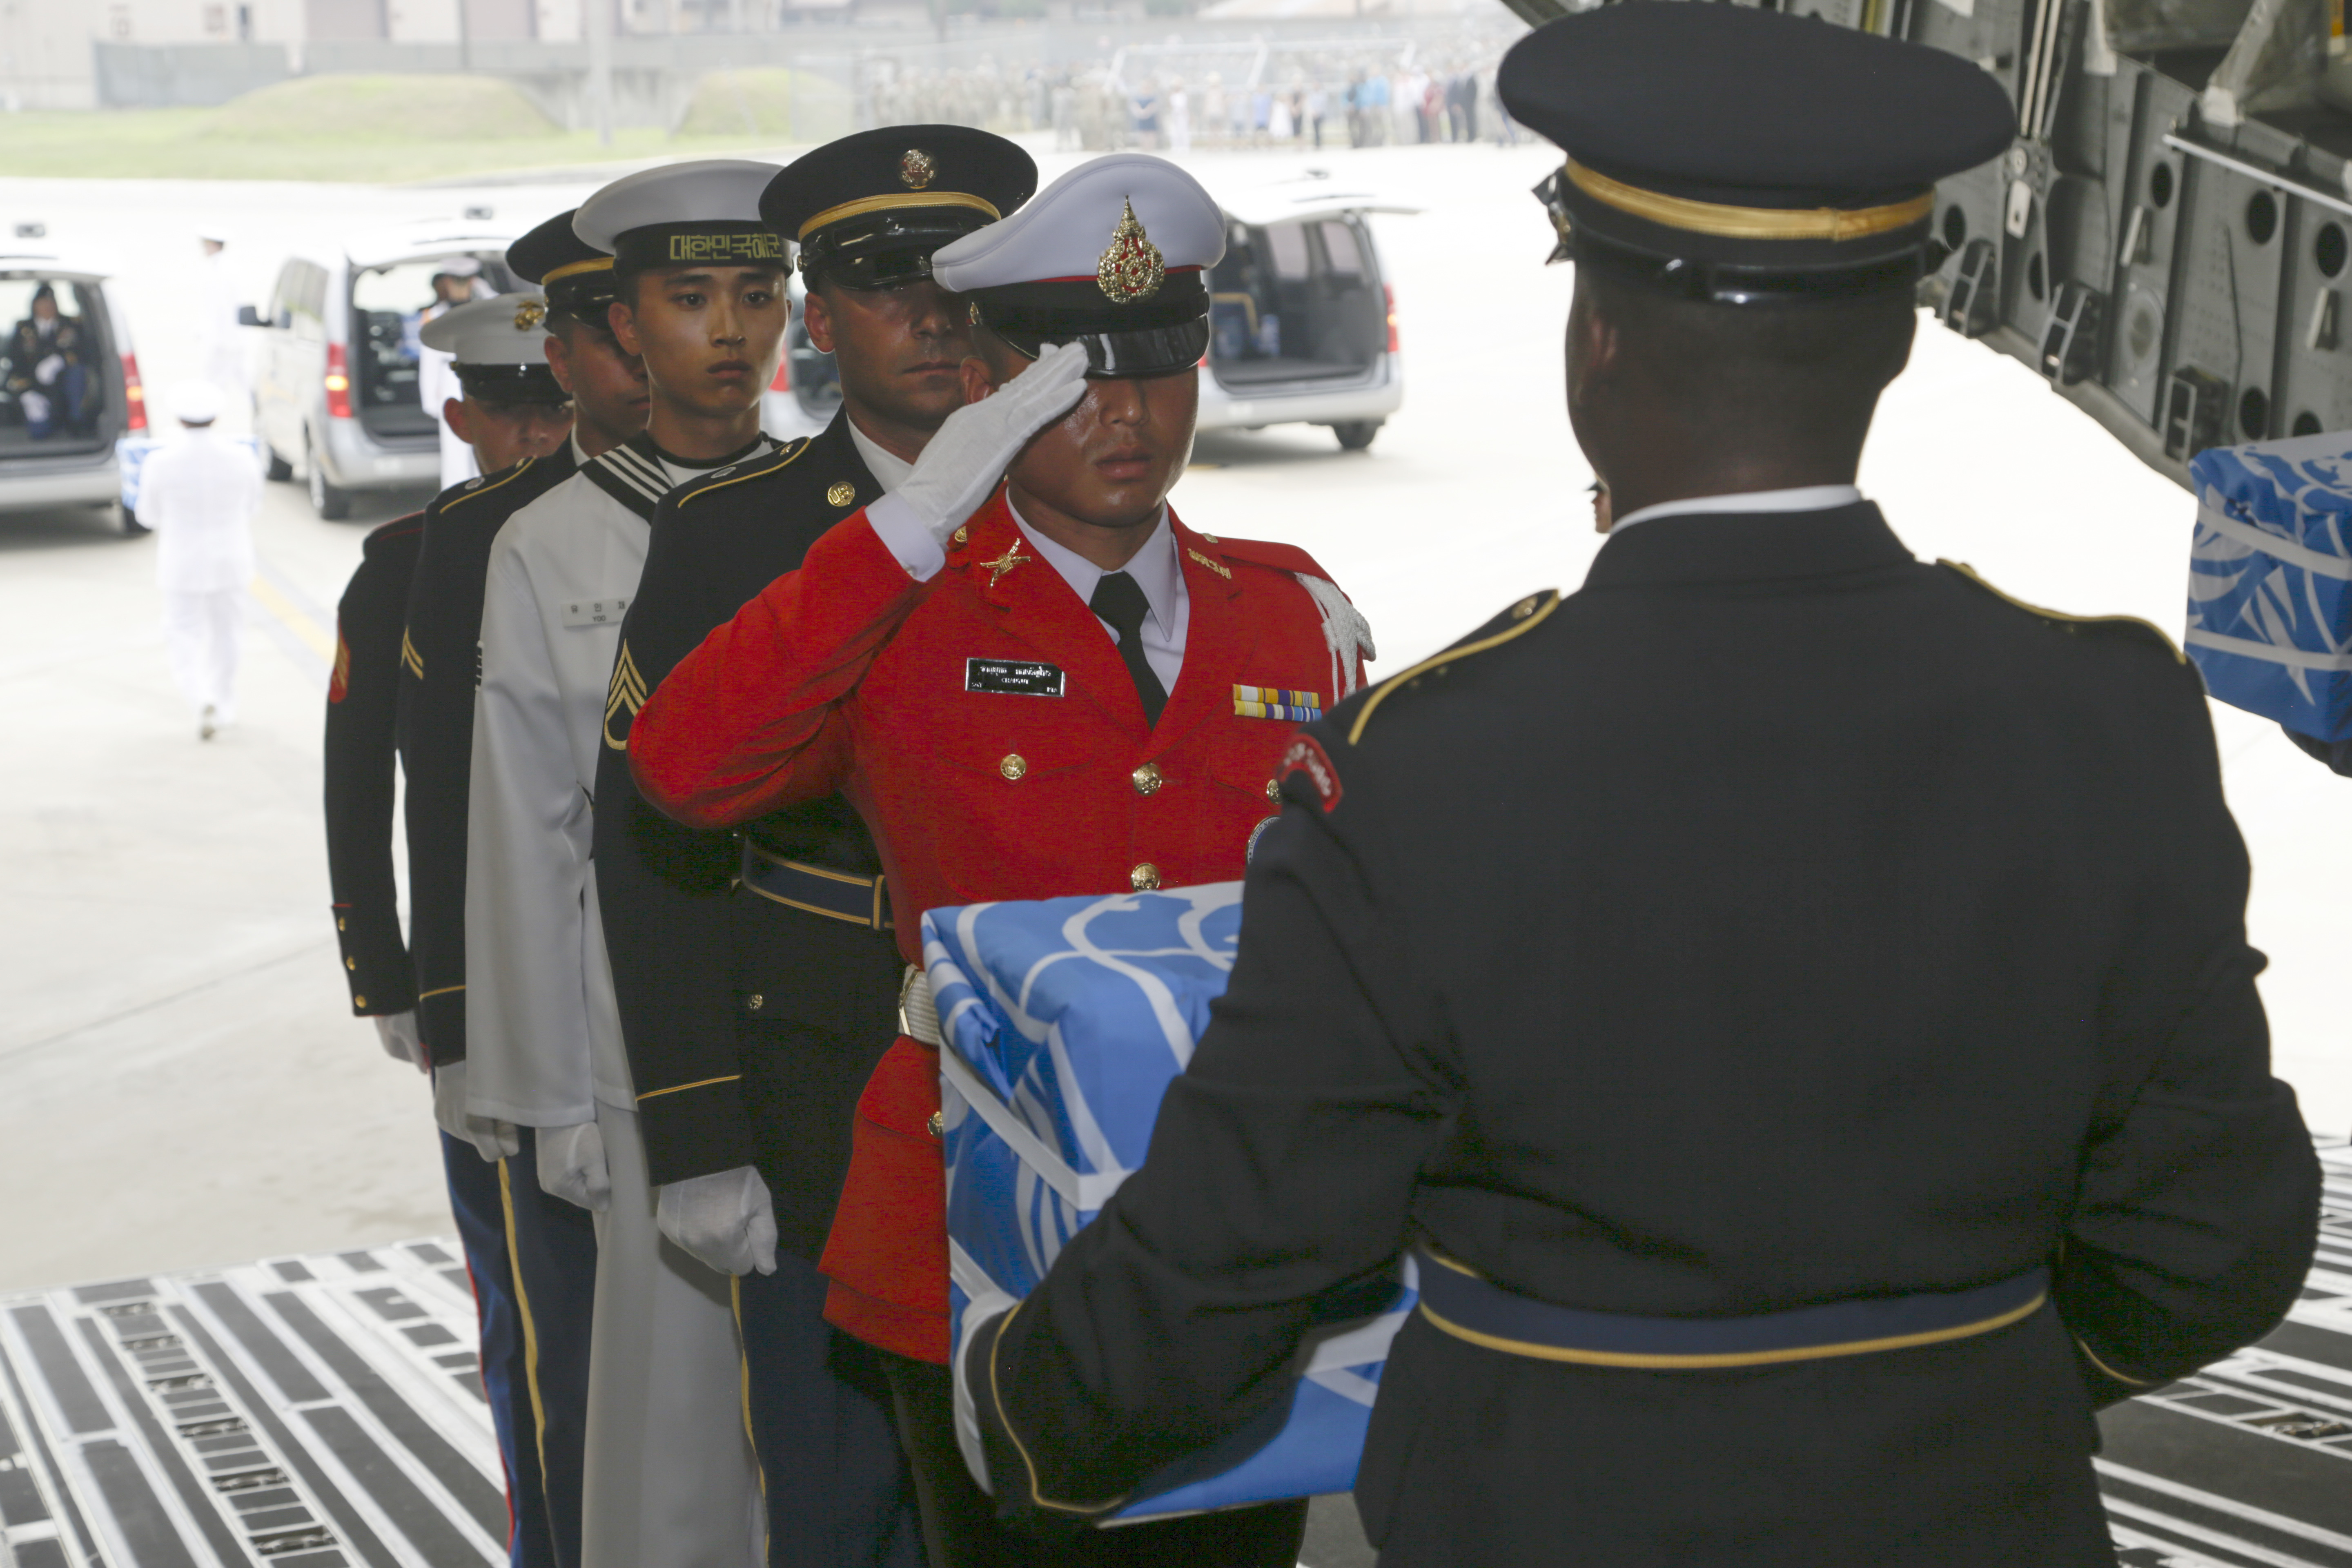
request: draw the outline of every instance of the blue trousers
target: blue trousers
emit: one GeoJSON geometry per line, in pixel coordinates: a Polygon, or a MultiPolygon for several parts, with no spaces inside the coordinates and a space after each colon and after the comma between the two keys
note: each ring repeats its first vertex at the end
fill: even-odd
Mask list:
{"type": "Polygon", "coordinates": [[[539,1513],[551,1552],[541,1560],[561,1568],[576,1568],[582,1560],[583,1460],[597,1251],[593,1217],[587,1210],[544,1193],[536,1183],[535,1133],[523,1127],[521,1152],[499,1164],[507,1240],[514,1268],[528,1394],[524,1436],[542,1485],[539,1513]]]}
{"type": "Polygon", "coordinates": [[[892,1424],[889,1388],[871,1348],[833,1329],[823,1318],[826,1282],[809,1260],[780,1252],[774,1275],[749,1274],[735,1281],[735,1307],[744,1361],[745,1415],[760,1463],[769,1517],[768,1568],[922,1568],[924,1555],[911,1479],[892,1424]]]}
{"type": "Polygon", "coordinates": [[[485,1163],[473,1144],[440,1134],[446,1183],[476,1301],[480,1337],[479,1371],[505,1471],[509,1515],[509,1562],[512,1568],[559,1568],[550,1535],[544,1486],[532,1433],[527,1342],[509,1249],[503,1187],[506,1178],[505,1163],[485,1163]]]}

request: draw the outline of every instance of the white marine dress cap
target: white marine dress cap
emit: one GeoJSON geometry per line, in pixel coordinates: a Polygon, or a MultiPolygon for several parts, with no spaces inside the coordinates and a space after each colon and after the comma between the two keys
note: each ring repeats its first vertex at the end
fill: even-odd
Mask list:
{"type": "Polygon", "coordinates": [[[468,397],[500,403],[562,403],[571,400],[554,377],[547,361],[546,299],[537,291],[497,295],[455,307],[424,325],[418,336],[425,347],[451,354],[459,383],[468,397]]]}

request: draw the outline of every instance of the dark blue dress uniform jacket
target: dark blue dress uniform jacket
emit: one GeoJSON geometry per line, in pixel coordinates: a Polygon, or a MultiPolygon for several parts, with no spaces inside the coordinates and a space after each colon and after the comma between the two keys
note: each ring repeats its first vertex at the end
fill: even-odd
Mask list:
{"type": "Polygon", "coordinates": [[[1704,1320],[1981,1285],[2054,1264],[2054,1306],[1986,1335],[1874,1354],[1699,1372],[1569,1364],[1486,1349],[1411,1319],[1389,1360],[1355,1496],[1385,1568],[1586,1563],[1600,1568],[2113,1563],[2092,1468],[2095,1405],[2185,1373],[2265,1333],[2297,1296],[2316,1229],[2317,1168],[2291,1091],[2274,1079],[2242,916],[2248,880],[2197,675],[2151,627],[2037,614],[1953,569],[1916,563],[1870,504],[1808,514],[1660,517],[1608,542],[1579,594],[1528,601],[1427,668],[1360,695],[1307,731],[1328,756],[1286,774],[1286,811],[1250,866],[1237,966],[1190,1068],[1168,1091],[1148,1159],[982,1354],[976,1383],[1003,1394],[990,1454],[1000,1501],[1098,1507],[1181,1451],[1263,1420],[1286,1394],[1279,1370],[1311,1323],[1353,1310],[1414,1236],[1527,1297],[1607,1313],[1704,1320]]]}
{"type": "Polygon", "coordinates": [[[392,850],[397,685],[403,656],[403,616],[422,539],[422,514],[409,514],[373,530],[363,542],[362,559],[338,604],[336,654],[329,689],[323,747],[324,807],[332,907],[339,950],[356,1016],[394,1016],[416,1006],[416,984],[409,944],[403,935],[392,850]]]}
{"type": "Polygon", "coordinates": [[[525,461],[443,491],[425,509],[421,547],[405,607],[408,634],[398,693],[398,740],[405,784],[404,805],[420,1032],[432,1062],[445,1065],[465,1058],[465,902],[467,805],[474,706],[479,674],[479,637],[488,557],[498,531],[509,517],[575,471],[570,442],[550,457],[525,461]]]}
{"type": "Polygon", "coordinates": [[[636,708],[679,660],[776,578],[797,568],[809,544],[883,492],[855,448],[842,413],[823,432],[681,486],[664,499],[653,521],[647,559],[624,626],[598,776],[594,851],[605,936],[652,1178],[656,1184],[756,1163],[774,1198],[780,1247],[814,1261],[822,1250],[845,1173],[858,1094],[895,1034],[898,960],[889,931],[775,903],[738,883],[746,838],[759,852],[858,877],[879,877],[880,862],[865,823],[836,795],[777,813],[734,831],[696,831],[677,825],[644,802],[627,768],[626,740],[636,708]]]}

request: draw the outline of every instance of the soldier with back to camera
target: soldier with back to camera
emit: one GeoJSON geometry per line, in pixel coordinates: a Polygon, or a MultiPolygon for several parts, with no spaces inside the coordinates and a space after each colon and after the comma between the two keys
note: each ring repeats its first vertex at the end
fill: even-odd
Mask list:
{"type": "Polygon", "coordinates": [[[2113,1564],[2092,1458],[2097,1407],[2189,1373],[2266,1332],[2295,1299],[2314,1247],[2317,1167],[2291,1090],[2273,1078],[2243,917],[2249,866],[2225,805],[2201,683],[2153,627],[2024,607],[1957,567],[1916,562],[1853,482],[1878,395],[1906,363],[1937,181],[1999,154],[2015,115],[1994,80],[1952,55],[1744,6],[1625,4],[1566,17],[1518,42],[1501,68],[1504,102],[1568,154],[1544,191],[1579,276],[1566,341],[1570,423],[1609,493],[1614,523],[1580,593],[1529,595],[1462,642],[1306,727],[1286,761],[1283,816],[1251,864],[1232,984],[1160,1110],[1149,1156],[1024,1301],[976,1334],[963,1365],[1005,1505],[1095,1518],[1179,1450],[1248,1426],[1287,1395],[1286,1360],[1318,1322],[1354,1314],[1412,1248],[1423,1297],[1387,1359],[1355,1495],[1384,1566],[1590,1563],[1601,1568],[2113,1564]]]}

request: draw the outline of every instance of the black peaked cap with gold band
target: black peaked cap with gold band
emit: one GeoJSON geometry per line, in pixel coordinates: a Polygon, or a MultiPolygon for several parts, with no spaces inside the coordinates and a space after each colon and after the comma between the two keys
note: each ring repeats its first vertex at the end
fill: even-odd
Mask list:
{"type": "Polygon", "coordinates": [[[1058,178],[1018,213],[941,248],[933,258],[934,274],[944,288],[971,296],[972,319],[1032,358],[1047,343],[1077,342],[1086,348],[1092,375],[1120,377],[1160,374],[1192,368],[1205,353],[1209,338],[1207,271],[1224,255],[1225,225],[1222,210],[1197,181],[1171,162],[1130,152],[1093,159],[1058,178]]]}
{"type": "Polygon", "coordinates": [[[1498,68],[1497,92],[1513,118],[1554,142],[1568,155],[1565,166],[1538,188],[1560,235],[1554,258],[1600,265],[1686,296],[1736,305],[1832,300],[1915,284],[1930,267],[1935,182],[1997,157],[2015,136],[2015,110],[1992,76],[1956,55],[1784,13],[1682,0],[1628,0],[1552,21],[1516,43],[1498,68]]]}
{"type": "Polygon", "coordinates": [[[613,254],[583,242],[572,230],[576,208],[546,220],[510,245],[507,252],[507,266],[520,279],[540,287],[551,312],[566,313],[602,326],[606,322],[606,307],[615,299],[613,254]]]}
{"type": "Polygon", "coordinates": [[[789,273],[792,263],[783,241],[760,216],[760,195],[778,170],[775,164],[741,160],[717,159],[688,162],[639,171],[601,188],[574,212],[572,227],[579,241],[614,255],[616,279],[651,269],[692,266],[773,268],[789,273]]]}
{"type": "Polygon", "coordinates": [[[941,247],[1018,210],[1037,189],[1037,166],[1028,152],[1001,136],[960,125],[919,125],[883,128],[845,136],[803,154],[775,175],[761,198],[761,214],[776,233],[800,247],[800,266],[812,284],[829,282],[858,289],[883,288],[930,276],[931,255],[941,247]]]}

